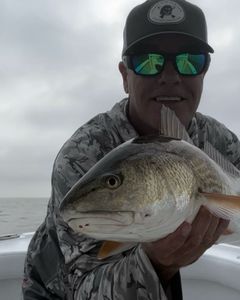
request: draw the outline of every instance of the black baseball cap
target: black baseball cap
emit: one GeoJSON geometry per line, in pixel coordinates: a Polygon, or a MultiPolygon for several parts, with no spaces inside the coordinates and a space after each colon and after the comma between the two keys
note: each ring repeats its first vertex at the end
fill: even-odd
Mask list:
{"type": "Polygon", "coordinates": [[[212,53],[214,52],[213,48],[208,44],[207,35],[207,25],[203,11],[197,6],[185,0],[148,0],[132,9],[127,18],[124,30],[124,41],[122,55],[128,55],[132,49],[136,47],[138,43],[148,38],[155,36],[159,36],[163,34],[179,34],[191,37],[196,45],[197,46],[204,51],[212,53]]]}

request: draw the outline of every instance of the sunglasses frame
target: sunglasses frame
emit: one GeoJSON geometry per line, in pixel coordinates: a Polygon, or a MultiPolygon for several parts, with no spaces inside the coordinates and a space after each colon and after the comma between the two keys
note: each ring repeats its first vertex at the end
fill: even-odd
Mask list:
{"type": "Polygon", "coordinates": [[[150,77],[154,77],[159,75],[163,72],[165,65],[167,61],[171,61],[175,69],[179,75],[189,77],[193,77],[197,76],[201,74],[208,69],[210,63],[211,57],[210,59],[210,54],[205,52],[192,52],[184,51],[186,52],[171,53],[161,52],[135,53],[127,55],[123,57],[123,61],[127,67],[128,68],[132,70],[135,74],[139,76],[150,77]],[[162,68],[158,73],[154,74],[141,74],[137,72],[136,71],[134,67],[132,59],[133,59],[133,56],[147,55],[149,54],[155,54],[162,55],[164,58],[164,62],[162,68]],[[176,61],[176,56],[184,54],[201,55],[202,55],[206,56],[205,57],[205,61],[204,65],[202,69],[199,73],[195,74],[183,74],[179,72],[176,61]]]}

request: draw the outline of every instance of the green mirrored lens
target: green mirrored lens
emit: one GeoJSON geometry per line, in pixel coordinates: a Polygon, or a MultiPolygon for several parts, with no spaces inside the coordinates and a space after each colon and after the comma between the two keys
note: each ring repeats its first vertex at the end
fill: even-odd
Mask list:
{"type": "Polygon", "coordinates": [[[200,74],[203,70],[204,66],[205,66],[206,58],[204,54],[195,54],[183,53],[185,54],[180,54],[176,56],[176,63],[179,73],[183,75],[196,75],[200,74]]]}
{"type": "Polygon", "coordinates": [[[142,75],[155,75],[161,72],[162,69],[164,64],[164,57],[160,54],[144,54],[142,55],[137,55],[132,57],[132,61],[134,70],[137,74],[142,75]]]}

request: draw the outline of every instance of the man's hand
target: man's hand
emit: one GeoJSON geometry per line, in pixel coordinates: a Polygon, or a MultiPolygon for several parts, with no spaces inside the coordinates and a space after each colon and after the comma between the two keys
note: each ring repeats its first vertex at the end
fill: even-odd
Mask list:
{"type": "Polygon", "coordinates": [[[180,268],[188,265],[196,261],[207,249],[213,245],[226,230],[230,222],[217,217],[211,214],[205,207],[202,207],[194,220],[191,224],[185,222],[173,233],[162,239],[155,242],[143,244],[143,249],[151,261],[157,273],[163,282],[166,283],[175,275],[180,268]]]}

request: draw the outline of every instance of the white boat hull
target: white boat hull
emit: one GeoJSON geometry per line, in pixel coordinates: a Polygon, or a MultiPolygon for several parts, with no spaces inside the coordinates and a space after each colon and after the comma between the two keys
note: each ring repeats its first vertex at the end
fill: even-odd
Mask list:
{"type": "Polygon", "coordinates": [[[28,245],[34,233],[27,233],[20,235],[15,235],[0,237],[0,300],[6,299],[13,300],[21,299],[21,285],[22,281],[23,273],[24,262],[28,245]]]}
{"type": "MultiPolygon", "coordinates": [[[[212,247],[195,263],[181,271],[183,288],[184,300],[227,300],[240,300],[240,246],[234,246],[225,244],[221,244],[212,247]]],[[[16,300],[21,298],[21,284],[25,257],[28,245],[32,237],[33,233],[27,233],[15,237],[4,239],[0,238],[0,299],[16,300]]]]}
{"type": "Polygon", "coordinates": [[[196,262],[181,271],[183,286],[184,299],[188,300],[192,299],[197,300],[238,300],[240,299],[240,247],[224,244],[220,244],[211,248],[196,262]]]}

